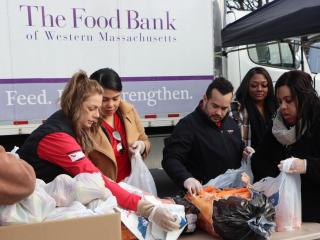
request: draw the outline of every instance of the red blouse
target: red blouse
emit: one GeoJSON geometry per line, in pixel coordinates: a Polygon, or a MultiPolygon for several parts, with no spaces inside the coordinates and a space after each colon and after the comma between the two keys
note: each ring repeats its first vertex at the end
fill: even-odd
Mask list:
{"type": "Polygon", "coordinates": [[[124,126],[118,114],[114,114],[114,128],[104,121],[102,122],[102,126],[106,129],[108,134],[110,138],[111,143],[115,156],[117,163],[117,165],[118,169],[116,182],[119,182],[131,174],[131,163],[129,158],[128,149],[128,145],[126,139],[126,135],[124,126]],[[117,131],[120,135],[120,139],[118,136],[114,137],[114,132],[116,132],[117,131]]]}

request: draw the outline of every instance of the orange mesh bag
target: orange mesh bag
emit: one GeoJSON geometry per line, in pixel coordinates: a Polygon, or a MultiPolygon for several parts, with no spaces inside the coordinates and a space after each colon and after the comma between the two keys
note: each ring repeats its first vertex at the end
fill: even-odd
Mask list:
{"type": "Polygon", "coordinates": [[[214,230],[212,217],[213,215],[213,202],[216,200],[229,198],[231,196],[240,197],[245,199],[250,200],[251,196],[251,193],[248,188],[228,188],[223,190],[215,188],[210,186],[203,188],[199,195],[193,195],[189,193],[185,195],[185,198],[193,204],[198,208],[200,212],[198,218],[198,226],[203,230],[207,232],[213,236],[218,236],[214,230]]]}

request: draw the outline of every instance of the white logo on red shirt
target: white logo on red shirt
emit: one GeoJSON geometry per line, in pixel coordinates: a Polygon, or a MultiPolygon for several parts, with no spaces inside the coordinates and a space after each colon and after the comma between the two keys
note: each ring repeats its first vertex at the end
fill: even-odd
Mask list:
{"type": "Polygon", "coordinates": [[[77,161],[85,157],[85,154],[80,150],[69,154],[68,155],[69,157],[72,162],[77,161]]]}

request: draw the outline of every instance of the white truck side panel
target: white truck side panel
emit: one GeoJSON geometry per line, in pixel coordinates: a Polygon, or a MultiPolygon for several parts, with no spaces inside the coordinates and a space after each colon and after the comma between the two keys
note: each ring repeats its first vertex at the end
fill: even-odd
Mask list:
{"type": "MultiPolygon", "coordinates": [[[[0,0],[0,27],[1,31],[0,46],[0,125],[10,126],[14,121],[26,120],[30,123],[39,123],[59,108],[59,97],[66,82],[76,70],[82,69],[90,73],[100,68],[110,67],[116,70],[123,79],[123,98],[135,105],[141,116],[152,114],[166,118],[171,113],[179,113],[181,117],[195,108],[213,76],[213,36],[211,0],[197,1],[199,0],[143,0],[137,1],[121,0],[82,0],[76,1],[48,0],[44,1],[32,0],[0,0]]],[[[165,118],[160,124],[171,125],[172,121],[165,118]]]]}

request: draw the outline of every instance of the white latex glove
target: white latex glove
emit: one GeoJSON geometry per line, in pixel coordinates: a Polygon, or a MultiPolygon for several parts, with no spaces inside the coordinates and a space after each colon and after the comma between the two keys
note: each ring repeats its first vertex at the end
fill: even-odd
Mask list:
{"type": "Polygon", "coordinates": [[[178,230],[179,228],[179,224],[177,220],[167,209],[156,206],[155,206],[152,211],[148,219],[153,223],[154,223],[161,227],[163,230],[168,231],[178,230]]]}
{"type": "Polygon", "coordinates": [[[186,179],[183,184],[186,189],[187,189],[190,194],[197,194],[201,191],[202,187],[202,184],[196,179],[191,177],[191,178],[186,179]]]}
{"type": "Polygon", "coordinates": [[[252,147],[248,146],[244,148],[243,153],[242,159],[245,161],[255,153],[255,151],[252,147]]]}
{"type": "MultiPolygon", "coordinates": [[[[288,171],[284,170],[286,171],[284,172],[291,173],[297,173],[302,174],[306,173],[306,171],[307,163],[305,159],[293,158],[291,165],[288,171]]],[[[278,166],[278,167],[282,172],[284,169],[283,170],[284,165],[284,161],[286,161],[290,159],[291,158],[283,160],[282,160],[278,166]]]]}
{"type": "Polygon", "coordinates": [[[135,141],[129,148],[129,151],[130,149],[131,153],[134,153],[136,151],[140,151],[138,152],[142,155],[144,153],[145,149],[145,145],[143,141],[137,140],[139,141],[135,141]]]}

